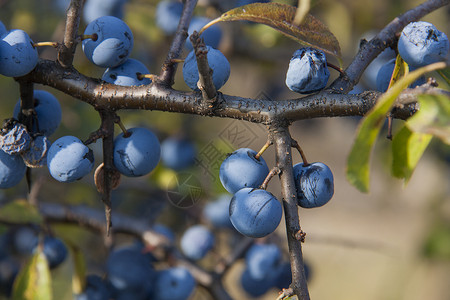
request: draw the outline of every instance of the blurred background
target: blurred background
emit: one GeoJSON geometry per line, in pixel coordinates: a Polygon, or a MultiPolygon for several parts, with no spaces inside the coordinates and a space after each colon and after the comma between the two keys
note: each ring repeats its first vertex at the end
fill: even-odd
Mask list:
{"type": "MultiPolygon", "coordinates": [[[[333,199],[321,208],[300,210],[301,225],[307,236],[303,248],[305,259],[311,270],[309,286],[312,299],[409,299],[450,299],[450,147],[433,140],[407,185],[391,176],[389,167],[392,157],[385,130],[380,136],[371,162],[371,189],[369,194],[361,194],[345,180],[345,166],[360,118],[350,118],[325,118],[295,122],[291,128],[292,137],[298,141],[311,162],[320,161],[328,165],[334,173],[335,191],[333,199]]],[[[218,168],[226,153],[245,146],[259,151],[267,139],[265,126],[241,121],[191,116],[165,112],[127,110],[118,113],[126,127],[143,126],[151,128],[162,141],[171,136],[185,136],[193,142],[197,150],[196,164],[178,174],[161,163],[150,175],[133,179],[123,178],[121,186],[113,193],[113,210],[167,226],[179,236],[191,224],[203,222],[202,211],[203,206],[226,192],[218,180],[218,168]],[[189,198],[192,202],[183,207],[175,206],[168,195],[180,188],[180,176],[192,176],[199,192],[189,198]]],[[[231,63],[231,76],[220,92],[237,96],[280,100],[300,97],[285,86],[284,80],[291,55],[300,45],[267,26],[240,22],[220,23],[223,34],[219,47],[231,63]]],[[[357,52],[361,38],[369,38],[398,15],[418,5],[423,1],[401,0],[358,1],[344,0],[312,0],[311,13],[328,25],[339,41],[345,67],[357,52]]],[[[8,29],[18,28],[26,31],[34,41],[62,41],[67,1],[45,0],[0,0],[0,19],[8,29]]],[[[172,39],[155,24],[156,0],[130,0],[125,3],[123,19],[133,31],[135,44],[131,57],[142,61],[153,74],[159,73],[172,39]]],[[[103,206],[93,184],[93,173],[75,183],[67,184],[56,182],[44,168],[33,172],[33,180],[41,182],[39,201],[89,206],[102,210],[103,206]]],[[[101,125],[98,114],[88,105],[60,92],[37,84],[35,89],[44,89],[54,94],[61,102],[63,113],[62,125],[51,137],[52,142],[63,135],[74,135],[84,140],[101,125]]],[[[89,272],[102,274],[107,249],[102,236],[76,226],[54,225],[51,230],[80,246],[85,254],[89,272]]],[[[18,84],[11,78],[0,76],[0,119],[9,118],[19,97],[18,84]]],[[[73,266],[67,263],[53,272],[56,299],[71,299],[70,274],[73,266]]],[[[238,283],[244,264],[238,260],[226,276],[226,288],[235,299],[249,298],[238,283]]],[[[444,7],[423,18],[450,36],[450,7],[444,7]]],[[[100,78],[105,70],[94,66],[85,58],[80,45],[77,50],[74,66],[85,75],[100,78]]],[[[212,7],[210,1],[200,1],[195,14],[215,18],[234,1],[224,1],[212,7]]],[[[233,230],[216,230],[220,243],[215,249],[216,255],[226,255],[232,248],[231,238],[237,236],[233,230]]],[[[0,191],[0,202],[27,197],[27,187],[24,179],[17,187],[0,191]]],[[[276,232],[268,238],[286,249],[284,219],[276,232]]],[[[362,90],[373,88],[373,74],[366,73],[358,87],[362,90]]],[[[174,89],[188,91],[179,67],[175,80],[174,89]]],[[[41,48],[39,52],[40,58],[54,60],[56,51],[52,48],[41,48]]],[[[95,154],[96,166],[102,162],[101,141],[91,145],[95,154]]],[[[280,199],[279,179],[274,178],[267,189],[280,199]]],[[[270,167],[274,166],[274,150],[272,146],[263,156],[270,167]]],[[[215,255],[211,254],[199,263],[206,268],[213,266],[215,255]]],[[[207,294],[199,288],[192,299],[209,299],[207,294]]],[[[275,299],[278,291],[272,289],[260,299],[275,299]]],[[[120,244],[130,239],[119,235],[114,243],[120,244]]],[[[294,152],[294,163],[301,162],[299,154],[294,152]]],[[[330,83],[339,74],[331,70],[330,83]]],[[[87,24],[84,20],[79,28],[81,34],[87,24]]],[[[275,1],[295,5],[298,1],[275,1]]],[[[394,130],[403,122],[396,120],[394,130]]],[[[9,229],[0,225],[3,232],[9,229]]],[[[448,89],[444,82],[440,87],[448,89]]],[[[329,56],[332,63],[338,62],[329,56]]]]}

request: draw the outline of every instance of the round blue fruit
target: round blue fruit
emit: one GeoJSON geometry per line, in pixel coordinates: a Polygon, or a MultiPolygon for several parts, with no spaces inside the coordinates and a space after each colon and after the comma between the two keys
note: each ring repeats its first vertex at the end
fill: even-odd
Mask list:
{"type": "MultiPolygon", "coordinates": [[[[393,71],[394,71],[396,59],[394,58],[389,61],[380,68],[376,79],[376,83],[377,89],[378,91],[383,92],[387,91],[393,71]]],[[[422,76],[410,85],[409,87],[413,88],[414,87],[419,86],[426,83],[426,78],[422,76]]],[[[412,66],[410,71],[413,71],[414,69],[412,66]]]]}
{"type": "Polygon", "coordinates": [[[261,189],[243,188],[234,194],[230,204],[229,212],[231,221],[236,230],[242,234],[249,237],[258,238],[266,236],[274,231],[278,226],[281,220],[282,214],[282,207],[280,203],[271,193],[261,189]]]}
{"type": "Polygon", "coordinates": [[[94,160],[93,151],[83,144],[81,140],[73,136],[65,136],[58,139],[53,143],[48,151],[47,158],[47,165],[52,177],[61,182],[73,182],[80,179],[89,173],[92,169],[94,165],[94,160]]]}
{"type": "Polygon", "coordinates": [[[281,249],[275,244],[253,244],[248,250],[245,256],[246,265],[248,270],[253,278],[260,280],[271,276],[277,269],[282,257],[281,249]]]}
{"type": "Polygon", "coordinates": [[[127,136],[122,133],[115,138],[114,145],[114,164],[119,172],[126,176],[133,177],[143,176],[143,175],[147,174],[153,170],[159,162],[161,149],[160,148],[160,144],[155,134],[146,128],[132,128],[127,130],[127,136]]]}
{"type": "Polygon", "coordinates": [[[60,239],[48,236],[47,235],[44,239],[43,246],[43,252],[48,262],[50,269],[56,268],[58,266],[66,259],[68,252],[67,248],[64,244],[60,239]]]}
{"type": "Polygon", "coordinates": [[[93,63],[98,66],[108,68],[117,66],[125,62],[132,50],[134,42],[133,35],[127,24],[120,19],[112,16],[103,16],[89,23],[85,30],[84,35],[92,36],[94,37],[83,40],[82,44],[82,48],[87,58],[93,63]]]}
{"type": "Polygon", "coordinates": [[[330,74],[327,67],[327,63],[325,53],[322,51],[314,48],[306,47],[295,51],[290,61],[286,77],[286,84],[289,89],[295,92],[304,94],[316,92],[325,88],[329,78],[330,74]]]}
{"type": "Polygon", "coordinates": [[[124,63],[116,67],[106,69],[106,70],[102,77],[102,80],[106,81],[106,82],[122,86],[133,86],[146,85],[151,83],[151,80],[147,78],[141,78],[140,75],[145,75],[150,73],[146,66],[136,59],[128,58],[124,63]]]}
{"type": "Polygon", "coordinates": [[[158,27],[162,30],[168,35],[174,34],[176,32],[183,8],[183,3],[177,0],[163,0],[158,3],[156,10],[156,23],[158,27]]]}
{"type": "Polygon", "coordinates": [[[17,275],[21,267],[19,263],[11,256],[7,256],[5,257],[0,257],[0,294],[5,295],[7,299],[11,299],[10,297],[13,289],[13,285],[17,275]]]}
{"type": "Polygon", "coordinates": [[[410,23],[403,29],[398,42],[398,52],[406,63],[411,66],[418,68],[426,65],[445,60],[449,50],[449,40],[445,33],[441,32],[432,24],[427,22],[420,21],[410,23]]]}
{"type": "Polygon", "coordinates": [[[27,226],[23,226],[16,230],[12,238],[12,244],[15,252],[21,255],[29,255],[32,253],[38,242],[38,233],[32,228],[27,226]]]}
{"type": "MultiPolygon", "coordinates": [[[[34,90],[33,94],[34,102],[34,109],[36,113],[37,121],[33,120],[33,132],[38,132],[43,134],[48,137],[55,132],[61,122],[62,118],[62,113],[60,104],[56,97],[55,97],[50,93],[44,90],[34,90]]],[[[14,118],[18,119],[18,117],[20,110],[20,98],[14,108],[14,113],[13,111],[14,118]]]]}
{"type": "Polygon", "coordinates": [[[181,249],[184,255],[188,258],[192,260],[197,260],[201,259],[213,248],[215,240],[214,236],[210,230],[206,227],[202,225],[194,225],[187,229],[184,233],[181,239],[180,244],[181,249]]]}
{"type": "Polygon", "coordinates": [[[83,11],[83,17],[86,23],[88,24],[98,18],[105,16],[112,16],[117,18],[122,19],[124,14],[124,6],[127,0],[86,0],[83,11]]]}
{"type": "Polygon", "coordinates": [[[253,297],[259,297],[263,295],[269,291],[273,286],[273,279],[269,277],[260,279],[253,278],[248,269],[245,269],[241,275],[240,282],[243,289],[248,294],[253,297]]]}
{"type": "Polygon", "coordinates": [[[0,38],[4,37],[2,36],[6,34],[7,34],[8,31],[7,30],[5,26],[0,19],[0,38]]]}
{"type": "Polygon", "coordinates": [[[33,45],[33,42],[25,31],[18,29],[14,29],[3,35],[0,41],[0,74],[11,77],[18,77],[23,76],[31,72],[37,64],[38,60],[38,55],[37,51],[33,45]]]}
{"type": "Polygon", "coordinates": [[[86,278],[86,285],[85,289],[82,294],[75,295],[75,300],[109,300],[111,297],[111,293],[107,283],[100,276],[96,275],[88,275],[86,278]]]}
{"type": "MultiPolygon", "coordinates": [[[[222,36],[222,29],[216,24],[210,27],[203,32],[200,37],[203,39],[205,44],[212,47],[217,49],[220,43],[222,36]]],[[[189,36],[195,31],[199,32],[202,28],[212,20],[208,18],[204,17],[193,17],[189,26],[188,31],[188,37],[186,40],[186,48],[189,50],[193,50],[193,47],[190,41],[189,36]]]]}
{"type": "Polygon", "coordinates": [[[109,281],[113,287],[115,291],[114,299],[127,299],[125,295],[133,295],[133,298],[128,298],[129,299],[144,300],[149,298],[154,285],[156,274],[151,263],[150,257],[144,254],[142,247],[133,245],[129,246],[123,246],[114,250],[109,254],[106,265],[107,276],[109,281]]]}
{"type": "Polygon", "coordinates": [[[305,166],[303,163],[295,164],[293,168],[295,184],[297,190],[298,204],[304,208],[311,208],[323,206],[331,199],[334,193],[334,182],[333,175],[329,167],[324,164],[319,162],[315,162],[305,166]]]}
{"type": "Polygon", "coordinates": [[[158,272],[157,275],[152,300],[187,300],[194,290],[196,285],[195,279],[187,269],[182,267],[172,267],[158,272]]]}
{"type": "Polygon", "coordinates": [[[26,171],[26,166],[21,156],[19,155],[10,155],[1,150],[0,151],[0,188],[5,189],[10,188],[18,184],[25,175],[26,171]]]}
{"type": "MultiPolygon", "coordinates": [[[[227,82],[230,74],[230,65],[228,61],[224,55],[218,50],[211,47],[207,46],[208,53],[207,54],[208,64],[210,68],[213,71],[212,76],[212,81],[217,91],[227,82]]],[[[197,84],[199,80],[198,66],[194,50],[192,50],[185,59],[183,67],[183,77],[185,82],[191,89],[195,91],[199,91],[197,84]]]]}
{"type": "Polygon", "coordinates": [[[162,142],[161,147],[161,160],[165,166],[174,170],[180,170],[185,169],[191,166],[195,163],[196,153],[196,149],[194,144],[190,139],[184,138],[169,137],[162,142]]]}
{"type": "Polygon", "coordinates": [[[231,198],[229,194],[225,194],[218,197],[219,198],[206,204],[203,210],[203,215],[214,227],[219,228],[233,228],[230,218],[229,213],[229,209],[231,198]]]}
{"type": "Polygon", "coordinates": [[[168,227],[162,224],[157,223],[152,226],[152,230],[159,234],[160,234],[164,236],[172,243],[176,242],[175,241],[175,235],[173,231],[168,227]]]}
{"type": "Polygon", "coordinates": [[[254,158],[257,153],[253,150],[248,148],[240,148],[229,155],[221,164],[219,172],[219,176],[222,184],[227,191],[233,194],[245,187],[258,188],[263,183],[269,172],[269,169],[265,161],[261,156],[259,159],[254,158]]]}

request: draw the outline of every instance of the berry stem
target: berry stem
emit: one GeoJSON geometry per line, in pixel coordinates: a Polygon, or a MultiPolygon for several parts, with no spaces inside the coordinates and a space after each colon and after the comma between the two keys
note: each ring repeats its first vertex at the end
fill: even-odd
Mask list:
{"type": "Polygon", "coordinates": [[[260,189],[262,189],[266,190],[267,188],[267,186],[270,181],[275,175],[279,175],[281,172],[279,168],[277,167],[273,167],[275,168],[272,168],[268,175],[266,177],[264,181],[260,186],[260,189]]]}
{"type": "Polygon", "coordinates": [[[39,47],[50,46],[56,48],[58,47],[59,43],[57,42],[38,42],[33,44],[33,47],[39,47]]]}
{"type": "Polygon", "coordinates": [[[305,166],[309,165],[308,160],[307,162],[306,156],[304,152],[301,147],[297,141],[292,139],[291,146],[297,149],[302,159],[304,166],[305,166]]]}
{"type": "Polygon", "coordinates": [[[96,41],[98,39],[98,35],[95,33],[91,35],[82,35],[80,36],[81,40],[92,39],[94,41],[96,41]]]}
{"type": "Polygon", "coordinates": [[[388,124],[388,132],[386,137],[388,138],[386,139],[392,140],[393,136],[392,133],[393,117],[391,113],[390,113],[388,117],[387,116],[388,124]]]}
{"type": "Polygon", "coordinates": [[[127,131],[127,130],[123,123],[121,122],[120,117],[116,116],[115,123],[117,123],[121,130],[122,130],[124,137],[128,137],[131,136],[131,133],[127,131]]]}
{"type": "Polygon", "coordinates": [[[262,155],[273,143],[273,141],[269,139],[268,139],[264,146],[261,149],[255,156],[255,157],[259,162],[259,160],[262,155]]]}
{"type": "Polygon", "coordinates": [[[171,59],[170,62],[175,64],[176,63],[182,63],[186,60],[185,59],[181,59],[173,58],[175,59],[171,59]]]}
{"type": "Polygon", "coordinates": [[[337,71],[342,75],[340,76],[345,76],[345,71],[341,68],[331,63],[327,62],[327,66],[331,68],[336,70],[337,71]]]}
{"type": "Polygon", "coordinates": [[[145,78],[151,79],[153,81],[159,76],[152,74],[137,74],[138,81],[139,80],[143,80],[145,78]]]}

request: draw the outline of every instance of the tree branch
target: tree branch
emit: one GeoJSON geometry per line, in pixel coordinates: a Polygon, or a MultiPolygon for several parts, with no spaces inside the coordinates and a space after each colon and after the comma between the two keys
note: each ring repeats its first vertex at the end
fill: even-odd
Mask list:
{"type": "Polygon", "coordinates": [[[193,14],[194,9],[197,3],[197,0],[186,0],[184,5],[182,14],[178,25],[177,30],[170,48],[165,61],[163,65],[159,80],[167,86],[172,86],[173,84],[177,65],[173,60],[179,58],[185,43],[186,39],[188,35],[187,31],[193,14]]]}
{"type": "Polygon", "coordinates": [[[302,241],[296,238],[296,234],[301,231],[299,220],[298,209],[292,164],[291,143],[292,139],[286,126],[277,126],[270,129],[274,137],[276,152],[276,157],[277,165],[281,172],[280,176],[282,192],[282,201],[284,209],[288,243],[290,260],[292,273],[292,282],[290,287],[300,300],[310,300],[306,279],[304,268],[302,250],[302,241]]]}
{"type": "MultiPolygon", "coordinates": [[[[149,247],[159,247],[169,251],[176,259],[178,264],[187,267],[198,283],[210,292],[214,299],[225,300],[232,300],[220,282],[216,273],[208,272],[186,259],[177,251],[166,237],[154,231],[150,222],[140,219],[113,212],[112,217],[114,220],[114,225],[111,229],[111,234],[123,233],[132,235],[143,240],[149,247]]],[[[100,210],[80,205],[73,206],[39,202],[39,210],[48,222],[53,223],[66,223],[73,224],[105,234],[105,214],[100,210]]]]}
{"type": "MultiPolygon", "coordinates": [[[[153,83],[149,85],[128,87],[109,84],[103,81],[85,76],[73,68],[66,69],[49,60],[41,60],[35,70],[26,76],[28,80],[49,86],[66,93],[87,103],[98,109],[133,109],[156,110],[239,119],[257,123],[270,124],[275,120],[284,119],[290,122],[298,120],[323,117],[364,116],[375,104],[381,93],[377,92],[366,92],[356,95],[349,95],[324,91],[301,98],[272,101],[255,99],[226,95],[218,93],[217,106],[215,110],[206,111],[199,106],[202,100],[202,93],[176,91],[163,84],[153,83]]],[[[394,118],[406,119],[415,113],[417,109],[414,104],[417,95],[424,92],[431,93],[450,93],[431,87],[425,87],[418,89],[409,89],[403,92],[393,114],[394,118]],[[401,103],[408,102],[408,106],[401,103]]]]}
{"type": "Polygon", "coordinates": [[[418,20],[433,11],[450,3],[450,0],[430,0],[425,2],[397,17],[386,26],[371,40],[363,45],[345,71],[346,76],[341,76],[333,82],[329,88],[342,93],[348,93],[359,80],[362,74],[368,65],[386,48],[394,45],[397,39],[396,34],[402,30],[408,23],[418,20]]]}
{"type": "Polygon", "coordinates": [[[66,68],[71,67],[73,62],[75,50],[78,43],[78,32],[80,21],[82,9],[84,4],[84,0],[72,0],[68,9],[66,19],[66,25],[65,29],[63,45],[58,48],[58,60],[61,65],[66,68]]]}

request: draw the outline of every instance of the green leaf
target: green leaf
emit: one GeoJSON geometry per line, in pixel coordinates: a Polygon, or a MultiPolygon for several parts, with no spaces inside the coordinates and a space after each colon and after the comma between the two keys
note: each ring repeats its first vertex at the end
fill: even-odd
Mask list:
{"type": "Polygon", "coordinates": [[[52,300],[51,282],[50,269],[49,271],[48,263],[41,247],[37,247],[37,251],[30,259],[20,272],[17,277],[13,287],[13,291],[12,300],[52,300]]]}
{"type": "Polygon", "coordinates": [[[392,172],[395,177],[405,179],[405,183],[408,182],[418,162],[432,139],[432,135],[428,134],[418,133],[410,131],[408,127],[405,126],[394,136],[392,144],[393,157],[392,172]]]}
{"type": "Polygon", "coordinates": [[[447,85],[449,85],[450,87],[450,68],[446,68],[442,70],[439,70],[437,71],[442,78],[446,81],[447,85]]]}
{"type": "Polygon", "coordinates": [[[11,223],[17,223],[21,224],[26,223],[33,223],[40,224],[43,222],[43,218],[36,207],[32,205],[24,199],[19,199],[8,203],[0,208],[0,220],[4,222],[11,223]]]}
{"type": "Polygon", "coordinates": [[[440,139],[445,143],[450,145],[450,98],[444,95],[421,95],[417,98],[421,109],[409,119],[406,123],[409,129],[415,132],[434,135],[440,139]]]}
{"type": "Polygon", "coordinates": [[[307,13],[300,25],[295,25],[294,20],[296,14],[297,8],[286,4],[272,2],[270,3],[255,3],[246,5],[232,9],[222,15],[209,23],[202,28],[199,33],[201,33],[209,27],[217,23],[227,21],[236,21],[245,20],[267,25],[279,31],[289,37],[304,45],[318,48],[326,52],[339,58],[341,57],[340,46],[335,36],[330,31],[326,25],[311,15],[307,13]]]}
{"type": "Polygon", "coordinates": [[[73,256],[74,271],[72,279],[72,286],[73,292],[74,294],[78,294],[82,293],[85,289],[86,281],[86,266],[84,256],[82,252],[81,252],[79,248],[73,245],[69,244],[72,252],[73,256]]]}
{"type": "Polygon", "coordinates": [[[368,113],[359,126],[357,136],[347,161],[347,169],[346,173],[348,181],[362,192],[369,192],[369,175],[370,171],[369,164],[370,156],[376,139],[382,126],[387,114],[391,109],[398,95],[407,87],[425,73],[446,67],[446,63],[440,62],[423,67],[407,74],[399,80],[381,96],[376,104],[368,113]]]}

